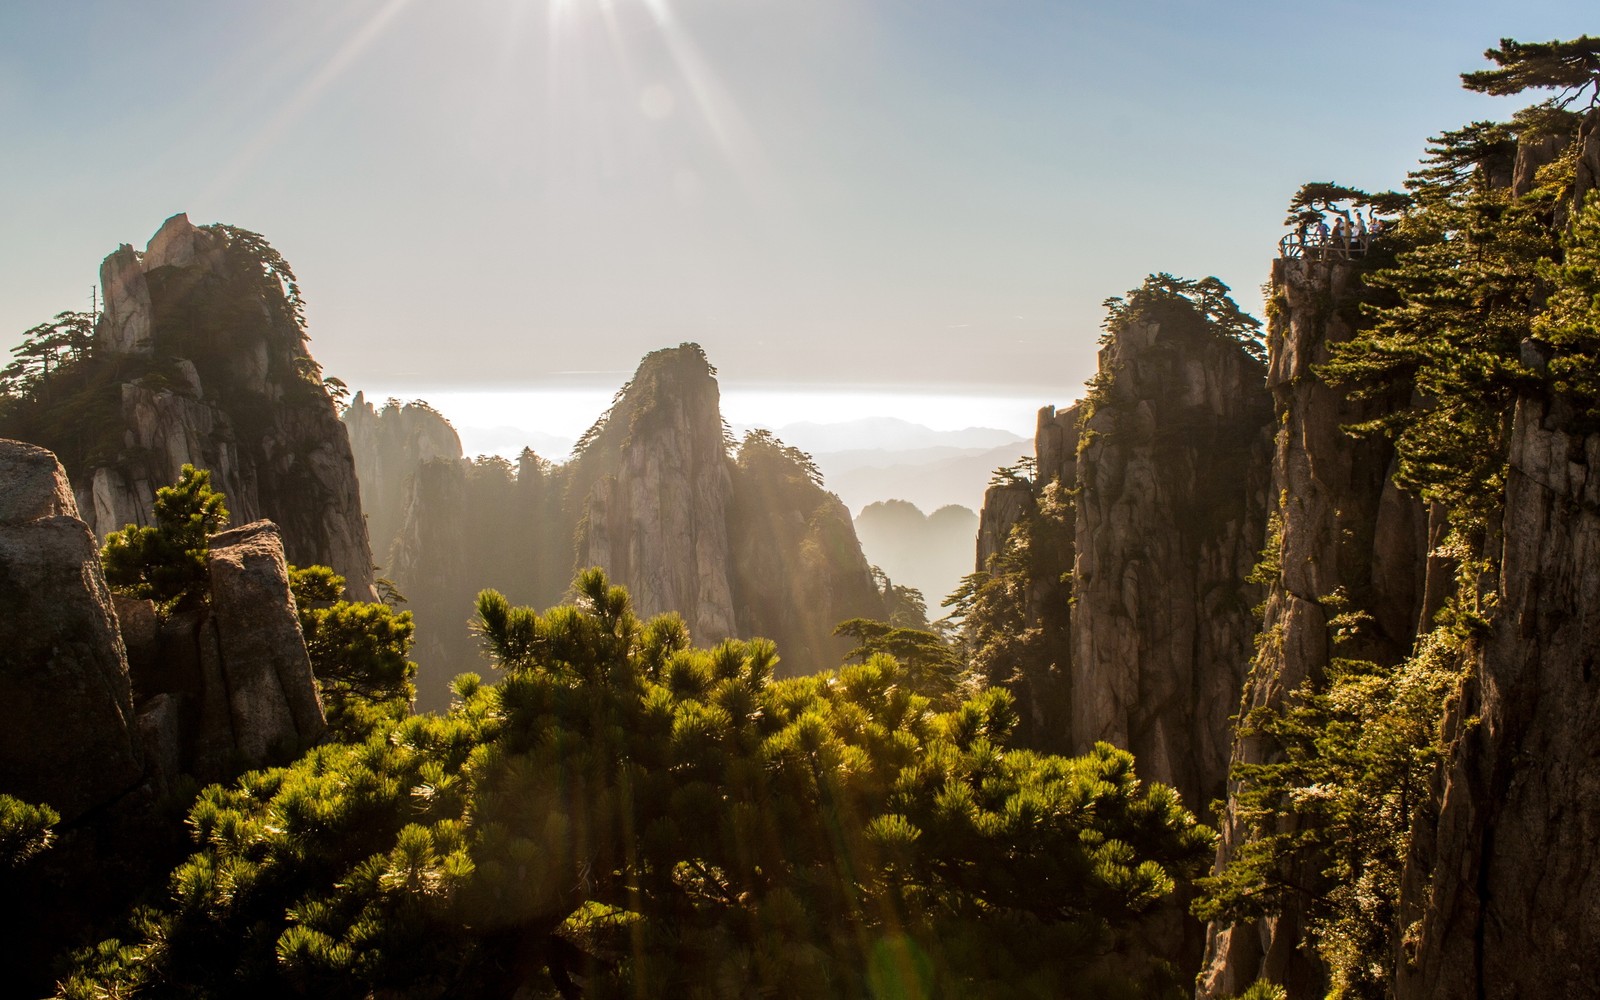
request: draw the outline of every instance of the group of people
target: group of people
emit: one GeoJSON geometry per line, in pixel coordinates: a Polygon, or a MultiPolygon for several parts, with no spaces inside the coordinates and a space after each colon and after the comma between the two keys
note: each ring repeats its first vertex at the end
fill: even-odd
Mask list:
{"type": "Polygon", "coordinates": [[[1325,217],[1319,215],[1314,225],[1302,224],[1300,234],[1302,246],[1320,248],[1348,255],[1364,253],[1370,245],[1371,240],[1381,235],[1386,227],[1385,221],[1375,211],[1370,209],[1365,219],[1358,208],[1349,213],[1341,212],[1330,231],[1325,217]]]}

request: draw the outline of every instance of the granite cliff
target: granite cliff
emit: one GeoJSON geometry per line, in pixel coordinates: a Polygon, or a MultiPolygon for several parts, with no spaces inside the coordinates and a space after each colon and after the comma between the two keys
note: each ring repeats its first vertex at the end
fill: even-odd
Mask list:
{"type": "Polygon", "coordinates": [[[175,481],[184,463],[210,470],[239,522],[268,518],[278,524],[291,563],[329,565],[346,578],[352,595],[370,600],[374,595],[372,562],[349,442],[319,368],[308,353],[298,287],[288,265],[258,235],[223,225],[196,227],[182,213],[167,220],[141,253],[126,244],[107,257],[100,270],[105,303],[89,349],[73,371],[44,384],[31,406],[11,412],[2,431],[47,447],[62,457],[83,519],[100,538],[128,523],[148,524],[156,488],[175,481]]]}
{"type": "MultiPolygon", "coordinates": [[[[1337,650],[1341,657],[1357,656],[1393,667],[1409,652],[1421,620],[1428,550],[1427,513],[1420,501],[1393,485],[1393,447],[1381,437],[1352,438],[1344,429],[1409,403],[1409,399],[1352,400],[1317,374],[1333,346],[1353,337],[1362,291],[1357,267],[1347,262],[1281,258],[1273,267],[1266,381],[1276,418],[1270,470],[1271,528],[1262,534],[1263,562],[1257,575],[1266,589],[1261,622],[1262,632],[1236,703],[1242,713],[1260,709],[1281,712],[1304,683],[1320,684],[1335,653],[1337,617],[1360,609],[1372,622],[1337,650]]],[[[1201,997],[1233,996],[1262,976],[1310,997],[1328,975],[1305,944],[1306,915],[1293,901],[1282,912],[1259,921],[1235,924],[1215,923],[1208,930],[1208,955],[1198,990],[1201,997]]],[[[1249,833],[1237,815],[1236,783],[1220,821],[1219,869],[1227,864],[1249,833]]],[[[1256,734],[1229,740],[1233,764],[1258,764],[1282,755],[1282,748],[1256,734]]]]}
{"type": "Polygon", "coordinates": [[[1230,726],[1256,626],[1249,610],[1258,597],[1246,579],[1257,556],[1266,518],[1267,436],[1270,417],[1261,362],[1184,294],[1137,293],[1109,328],[1090,395],[1083,403],[1059,412],[1048,406],[1039,413],[1035,476],[1002,475],[987,492],[977,545],[979,579],[1013,588],[1018,607],[1006,629],[1033,639],[1034,656],[997,649],[980,636],[975,652],[991,680],[1012,684],[1035,743],[1081,753],[1101,739],[1134,751],[1145,774],[1178,787],[1189,803],[1202,803],[1222,794],[1230,726]]]}

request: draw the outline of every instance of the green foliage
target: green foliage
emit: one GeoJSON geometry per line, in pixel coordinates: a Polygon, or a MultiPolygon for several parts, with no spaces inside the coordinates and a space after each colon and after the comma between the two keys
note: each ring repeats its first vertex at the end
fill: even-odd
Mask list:
{"type": "Polygon", "coordinates": [[[1127,977],[1148,980],[1126,928],[1204,864],[1212,840],[1167,787],[1139,782],[1128,754],[1104,746],[1070,761],[1008,747],[1016,716],[1005,692],[985,691],[943,714],[911,690],[903,667],[883,654],[823,675],[774,681],[775,647],[761,640],[693,650],[676,615],[639,621],[625,592],[591,570],[575,584],[579,604],[538,614],[489,591],[479,597],[479,627],[500,683],[462,676],[449,715],[414,717],[361,743],[321,746],[291,767],[251,773],[230,788],[207,788],[189,817],[196,850],[173,874],[170,906],[135,915],[126,937],[79,953],[61,996],[125,995],[145,986],[180,995],[580,996],[1052,997],[1134,995],[1127,977]],[[1098,958],[1116,950],[1116,973],[1098,958]]]}
{"type": "Polygon", "coordinates": [[[757,429],[748,431],[738,446],[737,461],[749,469],[759,465],[769,468],[791,467],[806,478],[813,486],[823,487],[823,475],[809,454],[795,447],[786,445],[767,429],[757,429]]]}
{"type": "Polygon", "coordinates": [[[893,623],[854,618],[840,623],[833,634],[854,639],[858,645],[847,654],[847,659],[863,663],[880,654],[890,656],[903,667],[907,683],[913,691],[930,699],[939,708],[952,708],[963,679],[965,664],[960,652],[943,637],[931,631],[899,626],[893,623]]]}
{"type": "Polygon", "coordinates": [[[261,299],[278,318],[288,323],[304,337],[306,324],[303,299],[295,276],[289,264],[275,248],[261,235],[239,227],[219,223],[199,227],[204,231],[220,236],[236,270],[251,277],[261,299]]]}
{"type": "Polygon", "coordinates": [[[317,679],[332,737],[347,742],[359,742],[373,733],[393,727],[409,715],[415,695],[416,664],[407,660],[413,639],[414,625],[410,612],[397,612],[390,603],[351,602],[345,599],[344,579],[325,566],[290,567],[290,582],[314,675],[317,679]]]}
{"type": "Polygon", "coordinates": [[[1542,104],[1563,109],[1590,90],[1589,106],[1600,104],[1600,40],[1586,35],[1571,41],[1556,40],[1543,43],[1524,43],[1511,39],[1501,39],[1500,48],[1487,50],[1483,55],[1498,68],[1465,73],[1461,76],[1464,88],[1476,92],[1501,96],[1518,94],[1530,89],[1553,90],[1558,92],[1542,104]]]}
{"type": "Polygon", "coordinates": [[[1504,481],[1505,447],[1513,398],[1537,377],[1521,360],[1521,343],[1533,333],[1533,319],[1552,292],[1551,263],[1560,253],[1559,238],[1550,223],[1564,184],[1557,177],[1522,199],[1513,199],[1508,190],[1477,185],[1436,188],[1400,226],[1396,238],[1403,247],[1394,267],[1373,272],[1365,280],[1388,298],[1373,310],[1371,324],[1350,341],[1332,346],[1330,362],[1319,369],[1321,376],[1360,397],[1415,395],[1416,404],[1354,430],[1384,434],[1394,438],[1399,466],[1397,483],[1450,510],[1452,523],[1470,545],[1497,515],[1504,481]]]}
{"type": "Polygon", "coordinates": [[[211,472],[185,464],[175,485],[158,489],[153,507],[154,525],[142,527],[132,524],[109,534],[101,554],[108,585],[135,598],[150,599],[169,609],[197,604],[203,600],[208,579],[206,561],[209,546],[208,535],[226,527],[228,514],[223,495],[211,489],[211,472]]]}
{"type": "Polygon", "coordinates": [[[1103,301],[1108,315],[1103,325],[1108,335],[1132,322],[1158,322],[1172,317],[1198,314],[1205,322],[1205,328],[1214,335],[1240,343],[1256,360],[1265,360],[1265,349],[1261,340],[1261,322],[1240,310],[1230,296],[1230,288],[1214,276],[1192,281],[1162,272],[1148,276],[1139,289],[1103,301]]]}
{"type": "Polygon", "coordinates": [[[1288,993],[1283,986],[1261,980],[1251,985],[1245,992],[1238,995],[1234,1000],[1289,1000],[1288,993]]]}
{"type": "Polygon", "coordinates": [[[23,342],[11,349],[14,359],[0,374],[0,394],[24,397],[45,396],[49,393],[52,374],[60,375],[62,369],[80,364],[91,355],[93,343],[94,317],[90,312],[60,312],[50,321],[38,325],[25,332],[23,342]]]}
{"type": "Polygon", "coordinates": [[[1581,412],[1580,430],[1600,430],[1600,193],[1590,192],[1583,207],[1574,214],[1564,238],[1562,259],[1540,262],[1540,276],[1552,290],[1543,310],[1533,321],[1533,335],[1553,349],[1545,370],[1551,389],[1571,402],[1581,412]]]}
{"type": "Polygon", "coordinates": [[[0,794],[0,885],[4,885],[3,876],[20,868],[49,847],[55,838],[53,828],[60,820],[60,815],[47,805],[33,805],[6,794],[0,794]]]}
{"type": "Polygon", "coordinates": [[[1385,215],[1400,213],[1410,207],[1412,200],[1408,194],[1390,191],[1372,194],[1360,189],[1348,187],[1331,182],[1308,182],[1299,189],[1290,201],[1286,225],[1310,225],[1329,214],[1343,215],[1348,221],[1350,211],[1365,207],[1385,215]]]}
{"type": "MultiPolygon", "coordinates": [[[[971,674],[981,684],[1005,687],[1027,704],[1044,708],[1047,713],[1065,710],[1064,679],[1070,664],[1070,557],[1073,535],[1072,497],[1067,486],[1054,481],[1043,486],[1032,504],[1025,509],[1002,547],[984,570],[967,576],[945,602],[951,621],[959,625],[971,674]]],[[[1036,731],[1030,722],[1019,736],[1024,745],[1047,748],[1060,734],[1049,730],[1036,731]]]]}
{"type": "Polygon", "coordinates": [[[1282,755],[1264,763],[1235,765],[1235,816],[1249,834],[1221,873],[1198,881],[1203,891],[1193,907],[1200,919],[1233,922],[1277,914],[1291,898],[1306,901],[1313,945],[1333,972],[1337,997],[1387,997],[1388,965],[1398,945],[1397,908],[1408,840],[1418,808],[1429,799],[1434,773],[1444,751],[1440,726],[1445,700],[1459,685],[1468,657],[1460,632],[1439,628],[1424,641],[1418,653],[1394,669],[1362,661],[1334,660],[1324,685],[1306,685],[1296,691],[1282,711],[1257,707],[1240,722],[1239,736],[1279,748],[1282,755]]]}

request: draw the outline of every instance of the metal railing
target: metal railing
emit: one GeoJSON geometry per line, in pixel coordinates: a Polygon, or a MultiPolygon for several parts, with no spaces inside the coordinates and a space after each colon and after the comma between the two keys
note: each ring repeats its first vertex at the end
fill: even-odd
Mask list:
{"type": "Polygon", "coordinates": [[[1317,260],[1339,260],[1359,258],[1365,255],[1374,237],[1369,233],[1364,240],[1358,235],[1354,237],[1344,233],[1323,235],[1312,232],[1295,232],[1285,235],[1279,242],[1280,256],[1287,258],[1297,258],[1317,260]]]}

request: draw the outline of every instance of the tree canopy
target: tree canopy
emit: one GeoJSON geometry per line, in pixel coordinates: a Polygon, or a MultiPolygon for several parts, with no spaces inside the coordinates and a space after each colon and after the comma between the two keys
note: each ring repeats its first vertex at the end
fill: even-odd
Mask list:
{"type": "Polygon", "coordinates": [[[211,488],[211,472],[185,463],[175,484],[158,488],[153,506],[153,526],[131,524],[108,535],[101,556],[108,585],[134,597],[150,599],[168,608],[194,604],[203,599],[208,577],[206,560],[209,549],[208,535],[226,527],[228,514],[223,495],[211,488]]]}
{"type": "Polygon", "coordinates": [[[1474,71],[1461,74],[1463,85],[1468,90],[1497,96],[1514,95],[1532,89],[1558,91],[1543,104],[1565,109],[1589,90],[1588,107],[1600,106],[1600,39],[1585,35],[1573,40],[1527,43],[1507,38],[1501,39],[1499,47],[1486,50],[1483,56],[1495,64],[1495,69],[1474,71]]]}
{"type": "Polygon", "coordinates": [[[1206,861],[1212,840],[1167,787],[1138,780],[1130,755],[1103,745],[1075,760],[1011,748],[1015,717],[1007,694],[988,690],[941,714],[908,686],[903,667],[885,655],[817,676],[774,681],[775,648],[759,640],[693,650],[676,615],[639,621],[625,592],[591,570],[575,586],[580,601],[539,614],[487,591],[478,600],[478,624],[499,683],[462,676],[449,714],[408,718],[359,742],[328,744],[294,764],[205,790],[190,816],[195,851],[173,874],[171,904],[135,915],[124,938],[81,953],[61,995],[80,998],[157,984],[183,995],[597,996],[927,997],[1104,996],[1134,987],[1175,988],[1172,978],[1140,953],[1129,928],[1206,861]]]}

